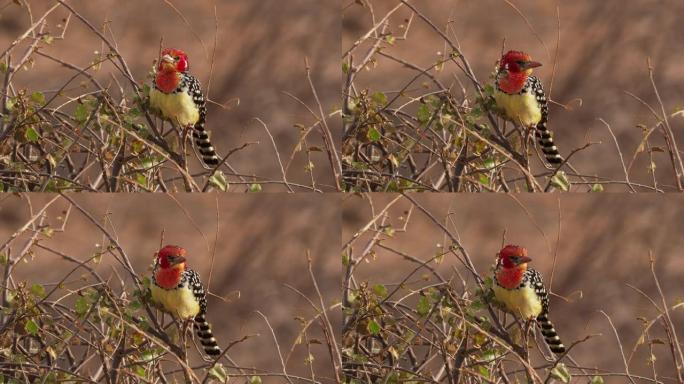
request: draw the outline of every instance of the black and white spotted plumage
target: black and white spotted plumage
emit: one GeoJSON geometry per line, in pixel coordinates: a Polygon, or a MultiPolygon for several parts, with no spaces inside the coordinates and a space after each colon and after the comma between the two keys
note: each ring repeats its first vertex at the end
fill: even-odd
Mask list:
{"type": "Polygon", "coordinates": [[[527,77],[524,84],[520,90],[514,93],[505,92],[498,83],[509,76],[509,72],[505,70],[501,70],[497,75],[495,98],[497,102],[506,105],[499,105],[506,119],[518,124],[519,122],[527,128],[531,128],[535,130],[535,136],[547,161],[551,164],[559,164],[563,162],[563,159],[554,143],[552,135],[547,126],[549,113],[548,106],[548,101],[546,97],[540,80],[536,77],[531,75],[527,77]]]}
{"type": "Polygon", "coordinates": [[[547,161],[552,164],[559,164],[563,162],[563,159],[554,143],[551,133],[547,127],[548,117],[548,101],[545,95],[541,81],[536,76],[529,76],[523,89],[533,93],[541,109],[541,120],[536,124],[535,131],[535,135],[547,161]]]}
{"type": "MultiPolygon", "coordinates": [[[[200,82],[193,76],[186,72],[179,73],[180,78],[177,86],[169,95],[174,95],[180,93],[184,93],[190,96],[192,100],[192,104],[191,108],[195,108],[197,112],[197,119],[192,126],[193,130],[192,136],[204,163],[210,166],[218,165],[221,161],[210,141],[208,133],[205,128],[207,110],[206,107],[206,100],[204,96],[200,82]]],[[[164,93],[154,81],[153,83],[155,91],[164,93]]],[[[169,120],[174,121],[173,116],[162,116],[169,120]]]]}
{"type": "MultiPolygon", "coordinates": [[[[222,353],[213,335],[210,324],[206,321],[207,304],[206,293],[199,274],[190,268],[186,268],[182,273],[180,281],[174,288],[168,289],[161,287],[153,277],[153,282],[155,288],[169,292],[177,292],[175,301],[185,300],[187,296],[182,294],[182,290],[189,290],[200,309],[194,317],[194,328],[199,339],[206,353],[211,356],[216,356],[222,353]]],[[[156,264],[153,276],[157,275],[158,264],[156,264]]]]}
{"type": "Polygon", "coordinates": [[[201,309],[194,319],[194,327],[202,345],[205,351],[209,355],[220,355],[221,351],[213,335],[210,324],[207,322],[206,318],[207,304],[206,293],[198,273],[191,269],[186,269],[182,277],[187,278],[188,283],[201,309]]]}
{"type": "MultiPolygon", "coordinates": [[[[528,268],[524,273],[520,285],[512,290],[504,287],[500,284],[495,275],[494,279],[498,289],[510,292],[515,291],[520,293],[521,297],[525,295],[524,291],[530,289],[532,290],[541,307],[539,311],[536,315],[536,321],[547,344],[552,352],[556,354],[561,354],[565,352],[565,347],[557,334],[553,324],[548,318],[549,306],[549,300],[548,293],[544,285],[541,274],[532,268],[528,268]]],[[[508,301],[519,305],[520,300],[509,300],[508,301]]],[[[518,309],[508,308],[510,311],[515,313],[518,309]]],[[[529,306],[534,308],[534,305],[529,306]]],[[[508,296],[510,299],[510,293],[508,296]]]]}
{"type": "Polygon", "coordinates": [[[565,352],[565,347],[557,334],[553,324],[548,318],[549,306],[549,300],[548,293],[543,283],[541,274],[535,270],[530,268],[526,272],[523,281],[527,280],[529,284],[533,287],[536,294],[540,299],[542,307],[542,310],[536,319],[547,344],[553,353],[557,354],[561,354],[565,352]]]}
{"type": "Polygon", "coordinates": [[[199,110],[199,120],[195,123],[193,133],[192,133],[199,152],[205,164],[212,166],[219,164],[220,160],[214,148],[209,139],[208,133],[205,129],[206,115],[206,101],[202,91],[201,85],[197,79],[191,75],[183,72],[181,80],[181,84],[185,81],[187,84],[187,91],[192,97],[199,110]]]}

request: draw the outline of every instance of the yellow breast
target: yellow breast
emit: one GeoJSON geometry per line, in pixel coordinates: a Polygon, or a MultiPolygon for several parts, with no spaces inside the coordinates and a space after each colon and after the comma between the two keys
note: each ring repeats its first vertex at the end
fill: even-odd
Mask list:
{"type": "Polygon", "coordinates": [[[182,126],[194,125],[199,120],[199,111],[192,98],[187,92],[179,92],[167,94],[153,88],[150,91],[150,106],[161,114],[166,119],[176,122],[182,126]]]}
{"type": "Polygon", "coordinates": [[[198,314],[200,309],[199,305],[192,292],[188,287],[167,290],[161,288],[154,284],[150,285],[152,300],[159,305],[166,311],[180,318],[185,319],[191,318],[198,314]]]}
{"type": "Polygon", "coordinates": [[[519,289],[509,290],[494,284],[493,289],[496,299],[504,305],[508,311],[525,319],[535,318],[541,313],[542,309],[541,302],[532,288],[527,286],[519,289]]]}
{"type": "Polygon", "coordinates": [[[494,94],[494,97],[497,105],[505,114],[507,119],[527,127],[535,126],[541,119],[541,109],[534,95],[529,92],[511,95],[497,90],[494,94]]]}

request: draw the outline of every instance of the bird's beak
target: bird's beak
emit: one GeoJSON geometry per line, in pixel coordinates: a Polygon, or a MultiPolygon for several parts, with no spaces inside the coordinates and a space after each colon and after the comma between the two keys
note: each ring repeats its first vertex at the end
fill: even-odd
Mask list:
{"type": "Polygon", "coordinates": [[[162,62],[170,63],[174,63],[174,60],[170,55],[166,54],[162,56],[161,59],[162,62]]]}
{"type": "Polygon", "coordinates": [[[527,263],[531,261],[532,261],[532,259],[526,256],[521,256],[517,259],[517,263],[518,265],[527,263]]]}
{"type": "Polygon", "coordinates": [[[186,261],[186,259],[182,256],[170,256],[169,255],[168,260],[171,266],[174,266],[182,263],[186,261]]]}
{"type": "Polygon", "coordinates": [[[525,69],[529,69],[538,67],[542,66],[542,64],[538,62],[534,61],[529,61],[525,63],[525,69]]]}

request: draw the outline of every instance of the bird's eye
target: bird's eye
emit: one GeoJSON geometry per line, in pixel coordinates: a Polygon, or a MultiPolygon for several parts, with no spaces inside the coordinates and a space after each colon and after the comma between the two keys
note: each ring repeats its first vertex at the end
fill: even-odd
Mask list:
{"type": "Polygon", "coordinates": [[[179,56],[175,56],[174,59],[175,61],[179,61],[180,59],[180,57],[179,56]]]}
{"type": "Polygon", "coordinates": [[[519,60],[515,62],[517,63],[517,64],[521,66],[524,65],[524,61],[519,60]]]}

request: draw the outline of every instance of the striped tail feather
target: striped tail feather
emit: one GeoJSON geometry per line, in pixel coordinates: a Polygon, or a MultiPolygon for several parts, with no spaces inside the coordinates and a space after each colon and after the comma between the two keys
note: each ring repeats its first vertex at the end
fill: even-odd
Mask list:
{"type": "Polygon", "coordinates": [[[534,90],[536,99],[540,106],[541,110],[541,116],[540,121],[536,124],[535,135],[548,163],[555,165],[561,164],[564,159],[563,159],[554,143],[551,133],[547,126],[549,112],[548,101],[542,87],[541,83],[536,77],[532,76],[529,78],[533,85],[532,86],[534,90]]]}
{"type": "Polygon", "coordinates": [[[555,354],[560,354],[565,353],[566,349],[556,332],[556,331],[552,323],[548,318],[548,315],[546,311],[537,316],[537,322],[541,329],[541,332],[545,340],[551,351],[555,354]]]}
{"type": "Polygon", "coordinates": [[[217,166],[221,161],[209,139],[209,135],[205,129],[206,108],[200,108],[200,117],[196,124],[194,125],[193,136],[196,145],[204,163],[209,166],[217,166]]]}
{"type": "Polygon", "coordinates": [[[194,327],[206,354],[212,356],[217,356],[221,354],[221,350],[216,341],[213,335],[210,324],[206,320],[204,312],[200,312],[194,319],[194,327]]]}
{"type": "Polygon", "coordinates": [[[547,161],[551,164],[559,164],[563,162],[563,159],[554,143],[552,136],[546,125],[547,123],[548,108],[545,104],[542,109],[542,119],[536,126],[535,135],[547,161]]]}

